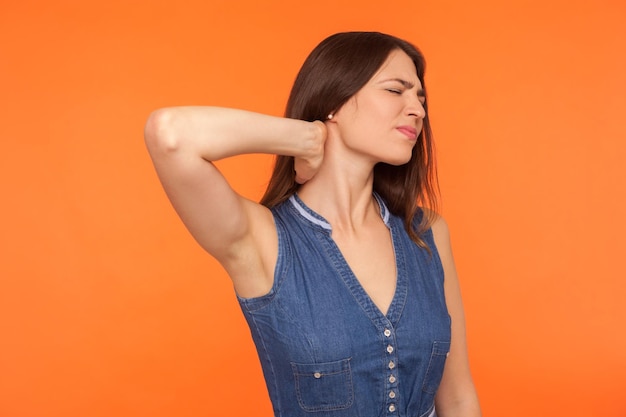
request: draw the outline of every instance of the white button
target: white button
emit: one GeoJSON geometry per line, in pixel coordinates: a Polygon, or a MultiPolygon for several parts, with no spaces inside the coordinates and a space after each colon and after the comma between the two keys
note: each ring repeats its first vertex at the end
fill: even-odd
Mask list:
{"type": "Polygon", "coordinates": [[[394,369],[395,367],[395,363],[392,361],[390,361],[388,365],[389,369],[394,369]]]}
{"type": "Polygon", "coordinates": [[[395,392],[393,391],[392,390],[389,394],[389,398],[390,398],[394,399],[396,396],[395,392]]]}
{"type": "Polygon", "coordinates": [[[391,404],[388,409],[389,409],[390,412],[394,412],[396,409],[395,405],[393,404],[391,404]]]}
{"type": "Polygon", "coordinates": [[[316,372],[313,374],[314,378],[318,379],[321,378],[321,373],[317,372],[316,372]]]}
{"type": "Polygon", "coordinates": [[[393,346],[389,345],[388,345],[386,350],[387,350],[388,353],[392,353],[394,350],[393,346]]]}
{"type": "Polygon", "coordinates": [[[391,331],[389,329],[385,329],[384,331],[384,335],[387,337],[389,337],[391,335],[391,331]]]}
{"type": "Polygon", "coordinates": [[[396,377],[393,375],[392,374],[389,378],[389,382],[392,383],[394,383],[396,381],[396,377]]]}

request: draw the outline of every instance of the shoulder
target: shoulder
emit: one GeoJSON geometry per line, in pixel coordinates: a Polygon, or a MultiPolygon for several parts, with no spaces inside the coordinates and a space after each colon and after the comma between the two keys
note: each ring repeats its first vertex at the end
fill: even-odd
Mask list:
{"type": "Polygon", "coordinates": [[[436,241],[447,240],[449,241],[449,229],[448,224],[444,217],[440,215],[434,215],[436,216],[431,226],[432,232],[434,237],[436,241]]]}
{"type": "Polygon", "coordinates": [[[449,227],[447,222],[444,217],[437,214],[431,226],[434,243],[441,259],[444,264],[452,259],[452,252],[449,227]]]}
{"type": "Polygon", "coordinates": [[[419,233],[420,228],[425,226],[427,228],[422,230],[423,236],[427,239],[433,238],[436,245],[438,248],[442,244],[449,244],[449,231],[448,224],[443,216],[435,212],[423,207],[419,207],[413,218],[413,228],[419,233]]]}

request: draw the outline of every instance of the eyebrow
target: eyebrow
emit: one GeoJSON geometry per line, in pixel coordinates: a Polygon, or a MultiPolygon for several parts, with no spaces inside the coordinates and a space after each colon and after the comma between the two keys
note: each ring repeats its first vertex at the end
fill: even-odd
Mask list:
{"type": "MultiPolygon", "coordinates": [[[[415,85],[409,81],[398,78],[394,78],[385,80],[381,81],[383,82],[388,82],[392,81],[400,83],[404,88],[410,89],[414,87],[415,85]]],[[[423,88],[422,88],[417,91],[418,98],[419,97],[425,97],[425,92],[423,88]]]]}

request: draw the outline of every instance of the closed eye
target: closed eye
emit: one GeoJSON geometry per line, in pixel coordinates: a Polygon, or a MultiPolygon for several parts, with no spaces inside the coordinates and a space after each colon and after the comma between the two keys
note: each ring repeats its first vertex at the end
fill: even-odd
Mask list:
{"type": "Polygon", "coordinates": [[[397,89],[388,89],[386,90],[394,94],[398,94],[398,95],[402,94],[402,91],[397,89]]]}

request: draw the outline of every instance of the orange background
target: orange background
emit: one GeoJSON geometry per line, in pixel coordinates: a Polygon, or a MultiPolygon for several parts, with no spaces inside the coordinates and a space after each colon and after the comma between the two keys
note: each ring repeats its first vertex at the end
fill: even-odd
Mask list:
{"type": "MultiPolygon", "coordinates": [[[[431,116],[437,141],[444,214],[450,224],[464,295],[472,367],[485,416],[626,416],[625,252],[626,108],[626,8],[622,0],[464,1],[318,1],[308,4],[274,1],[92,1],[4,1],[0,7],[0,324],[0,417],[149,416],[270,416],[271,411],[254,348],[227,277],[217,263],[197,246],[176,216],[159,185],[143,144],[142,129],[150,110],[167,105],[204,104],[228,106],[281,115],[292,80],[306,55],[322,38],[341,30],[379,30],[412,40],[426,53],[431,116]]],[[[261,197],[271,165],[270,156],[248,156],[219,163],[238,191],[252,198],[261,197]]]]}

